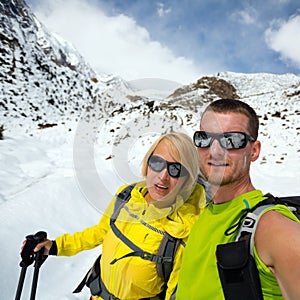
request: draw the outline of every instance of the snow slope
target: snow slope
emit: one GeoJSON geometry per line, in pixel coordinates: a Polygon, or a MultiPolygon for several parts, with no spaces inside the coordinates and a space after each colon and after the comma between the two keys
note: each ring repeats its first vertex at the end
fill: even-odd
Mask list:
{"type": "MultiPolygon", "coordinates": [[[[30,136],[14,131],[8,132],[4,140],[0,142],[0,237],[2,246],[0,250],[1,276],[0,287],[2,299],[12,299],[15,295],[20,269],[18,265],[20,261],[19,251],[24,237],[28,234],[34,233],[40,230],[45,230],[50,238],[54,238],[62,233],[79,231],[98,222],[104,209],[118,186],[139,176],[139,162],[148,147],[148,141],[155,136],[150,134],[135,140],[126,152],[127,160],[131,173],[124,170],[125,165],[113,157],[108,159],[116,150],[113,145],[104,142],[110,138],[110,132],[102,132],[102,137],[91,143],[92,147],[88,150],[94,163],[88,171],[88,164],[84,164],[85,168],[78,163],[77,151],[78,127],[76,122],[41,130],[32,128],[30,136]],[[95,173],[97,177],[95,183],[99,188],[90,194],[88,182],[95,179],[95,173]],[[96,204],[90,199],[96,196],[98,200],[96,204]],[[127,179],[124,174],[129,174],[127,179]]],[[[86,251],[71,258],[65,257],[51,257],[42,265],[38,284],[37,299],[49,300],[56,299],[88,299],[88,290],[78,295],[73,295],[72,291],[80,281],[91,264],[101,250],[96,248],[90,251],[86,251]]],[[[255,163],[252,169],[254,184],[265,192],[272,192],[277,195],[285,195],[300,194],[299,177],[300,179],[299,162],[296,147],[286,149],[291,155],[279,165],[271,161],[255,163]]],[[[23,292],[24,300],[29,296],[33,268],[29,267],[23,292]]],[[[269,153],[268,144],[264,143],[265,150],[269,153]]]]}

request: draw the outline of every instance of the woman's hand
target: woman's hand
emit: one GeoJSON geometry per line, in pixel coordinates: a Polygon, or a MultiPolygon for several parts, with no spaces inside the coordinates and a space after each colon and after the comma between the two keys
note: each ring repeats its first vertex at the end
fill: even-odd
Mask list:
{"type": "MultiPolygon", "coordinates": [[[[47,239],[46,239],[42,242],[37,244],[36,246],[33,250],[34,253],[36,253],[41,249],[44,247],[44,250],[43,255],[49,255],[50,248],[52,247],[53,242],[51,240],[47,239]]],[[[26,243],[26,240],[24,240],[21,248],[21,254],[26,243]]]]}

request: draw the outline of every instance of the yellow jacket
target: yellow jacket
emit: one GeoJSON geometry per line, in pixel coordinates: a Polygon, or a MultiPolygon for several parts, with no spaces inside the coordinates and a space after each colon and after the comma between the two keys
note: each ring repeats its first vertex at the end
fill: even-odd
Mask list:
{"type": "MultiPolygon", "coordinates": [[[[64,256],[70,256],[84,250],[91,249],[102,244],[101,275],[103,281],[108,291],[120,299],[125,300],[134,300],[153,297],[160,293],[163,290],[164,280],[158,276],[156,268],[156,263],[134,256],[123,258],[112,264],[110,263],[115,259],[121,258],[124,255],[133,251],[112,232],[110,225],[110,217],[113,212],[116,197],[114,197],[98,224],[72,235],[68,234],[64,234],[56,239],[57,249],[57,255],[64,256]]],[[[203,187],[197,184],[191,196],[176,211],[168,213],[168,208],[159,209],[152,205],[147,204],[144,196],[147,192],[145,182],[140,182],[134,188],[131,193],[131,197],[125,207],[121,209],[120,213],[115,223],[119,230],[130,240],[145,251],[156,255],[162,239],[161,233],[155,231],[140,223],[141,219],[153,227],[161,231],[166,232],[175,237],[186,241],[190,232],[192,226],[195,222],[205,204],[205,195],[203,187]]],[[[180,245],[175,255],[173,269],[167,284],[166,300],[170,298],[177,284],[179,270],[184,247],[180,245]]],[[[124,185],[117,190],[117,194],[124,189],[128,185],[124,185]]],[[[93,299],[102,299],[94,296],[93,299]]]]}

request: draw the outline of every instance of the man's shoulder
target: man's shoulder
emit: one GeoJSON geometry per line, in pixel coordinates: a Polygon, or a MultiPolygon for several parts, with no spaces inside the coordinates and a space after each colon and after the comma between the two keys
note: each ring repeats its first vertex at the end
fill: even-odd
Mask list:
{"type": "Polygon", "coordinates": [[[300,221],[291,210],[288,206],[281,204],[277,204],[273,206],[271,206],[265,210],[260,218],[260,222],[261,224],[266,223],[266,225],[270,225],[273,224],[278,226],[280,222],[281,223],[284,223],[289,221],[287,220],[292,220],[297,222],[300,223],[300,221]]]}
{"type": "Polygon", "coordinates": [[[284,251],[290,244],[290,240],[300,236],[300,222],[290,210],[285,206],[279,207],[277,205],[272,208],[270,208],[265,212],[263,214],[259,220],[256,231],[255,236],[255,246],[257,250],[259,257],[263,260],[266,265],[272,265],[272,262],[271,258],[270,253],[275,257],[276,253],[284,251]]]}

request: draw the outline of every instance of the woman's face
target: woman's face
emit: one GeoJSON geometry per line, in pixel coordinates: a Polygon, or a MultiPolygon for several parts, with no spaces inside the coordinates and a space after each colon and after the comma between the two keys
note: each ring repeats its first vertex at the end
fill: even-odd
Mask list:
{"type": "MultiPolygon", "coordinates": [[[[164,197],[170,193],[174,189],[178,182],[178,181],[183,182],[182,177],[173,177],[169,175],[167,168],[165,168],[159,172],[153,171],[148,165],[147,170],[146,182],[149,194],[151,198],[150,200],[151,202],[155,201],[164,200],[164,197]]],[[[167,144],[165,140],[161,140],[155,149],[152,155],[158,156],[169,162],[178,162],[170,155],[167,144]]]]}

